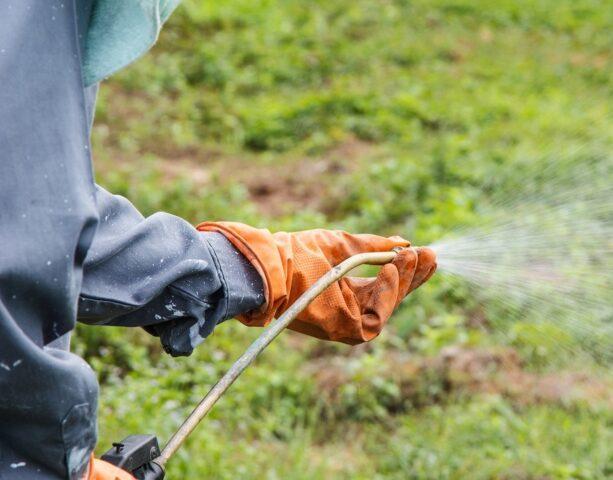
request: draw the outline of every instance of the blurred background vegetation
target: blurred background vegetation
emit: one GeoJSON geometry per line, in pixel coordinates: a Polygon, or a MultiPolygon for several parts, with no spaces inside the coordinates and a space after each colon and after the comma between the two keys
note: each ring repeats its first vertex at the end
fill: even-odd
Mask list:
{"type": "MultiPolygon", "coordinates": [[[[98,183],[132,200],[146,215],[162,209],[195,222],[207,219],[235,220],[276,229],[327,227],[405,236],[426,245],[461,227],[479,224],[482,208],[502,192],[521,192],[521,185],[534,180],[544,163],[563,156],[573,166],[610,146],[612,5],[598,0],[229,0],[223,1],[185,0],[167,25],[157,46],[143,59],[102,85],[93,138],[98,183]]],[[[495,311],[483,309],[463,283],[438,278],[406,300],[383,335],[372,344],[350,348],[311,340],[286,331],[230,390],[170,465],[169,479],[603,479],[613,477],[611,376],[606,365],[567,356],[542,331],[556,328],[555,319],[545,319],[538,331],[520,318],[505,329],[496,328],[495,311]]],[[[79,327],[76,348],[97,370],[102,386],[99,451],[128,434],[155,432],[163,441],[259,332],[228,320],[189,358],[167,358],[155,339],[138,330],[79,327]]]]}

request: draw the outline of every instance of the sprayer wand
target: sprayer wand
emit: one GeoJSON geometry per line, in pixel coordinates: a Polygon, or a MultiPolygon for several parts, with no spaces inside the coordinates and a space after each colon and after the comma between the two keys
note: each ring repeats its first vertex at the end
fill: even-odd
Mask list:
{"type": "Polygon", "coordinates": [[[151,435],[133,435],[118,443],[101,458],[131,472],[140,480],[158,480],[164,478],[164,467],[219,399],[241,374],[272,341],[321,293],[351,270],[361,265],[383,265],[393,260],[396,255],[396,251],[357,254],[345,260],[322,276],[291,305],[279,318],[271,323],[209,391],[170,439],[160,454],[156,438],[151,435]]]}

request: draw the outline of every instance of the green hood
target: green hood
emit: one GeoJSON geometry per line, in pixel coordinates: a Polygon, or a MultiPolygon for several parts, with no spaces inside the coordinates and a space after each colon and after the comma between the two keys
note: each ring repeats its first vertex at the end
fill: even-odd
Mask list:
{"type": "Polygon", "coordinates": [[[177,6],[181,0],[95,0],[91,15],[85,43],[85,54],[83,60],[83,72],[84,82],[87,87],[107,77],[136,60],[155,44],[162,26],[177,6]]]}

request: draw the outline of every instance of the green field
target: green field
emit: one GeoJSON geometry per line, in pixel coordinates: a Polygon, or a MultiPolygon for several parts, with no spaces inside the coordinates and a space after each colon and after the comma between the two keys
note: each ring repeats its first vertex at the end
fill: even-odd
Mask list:
{"type": "MultiPolygon", "coordinates": [[[[611,150],[613,7],[597,0],[458,0],[216,1],[186,0],[173,16],[152,52],[102,86],[93,137],[97,182],[131,199],[146,215],[162,209],[196,222],[208,219],[237,220],[277,230],[325,227],[403,236],[426,245],[461,227],[479,224],[484,208],[506,191],[518,194],[527,183],[538,188],[540,169],[560,160],[559,174],[611,150]]],[[[350,347],[314,341],[286,331],[232,388],[170,465],[169,479],[499,479],[503,480],[604,479],[613,477],[613,404],[610,365],[597,358],[582,359],[560,355],[557,344],[538,333],[556,328],[554,319],[544,319],[538,332],[520,318],[502,333],[492,311],[482,309],[465,285],[437,276],[404,303],[380,338],[367,346],[350,347]]],[[[99,452],[128,434],[154,432],[165,440],[211,385],[260,332],[228,320],[190,358],[168,359],[155,339],[138,330],[79,327],[75,348],[97,369],[102,387],[99,452]]]]}

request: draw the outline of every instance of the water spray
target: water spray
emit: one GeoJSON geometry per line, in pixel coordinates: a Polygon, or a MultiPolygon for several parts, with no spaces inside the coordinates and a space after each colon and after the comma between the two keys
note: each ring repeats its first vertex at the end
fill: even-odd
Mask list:
{"type": "Polygon", "coordinates": [[[578,354],[586,360],[606,365],[613,361],[613,304],[610,297],[613,287],[613,166],[610,155],[596,155],[578,160],[576,151],[567,158],[558,156],[528,178],[535,178],[534,183],[525,182],[520,191],[508,191],[498,194],[498,199],[489,206],[481,205],[479,225],[464,228],[430,245],[437,255],[438,270],[448,282],[455,277],[459,284],[469,286],[471,298],[478,300],[494,330],[514,338],[532,331],[538,349],[547,343],[567,361],[578,354]]]}

